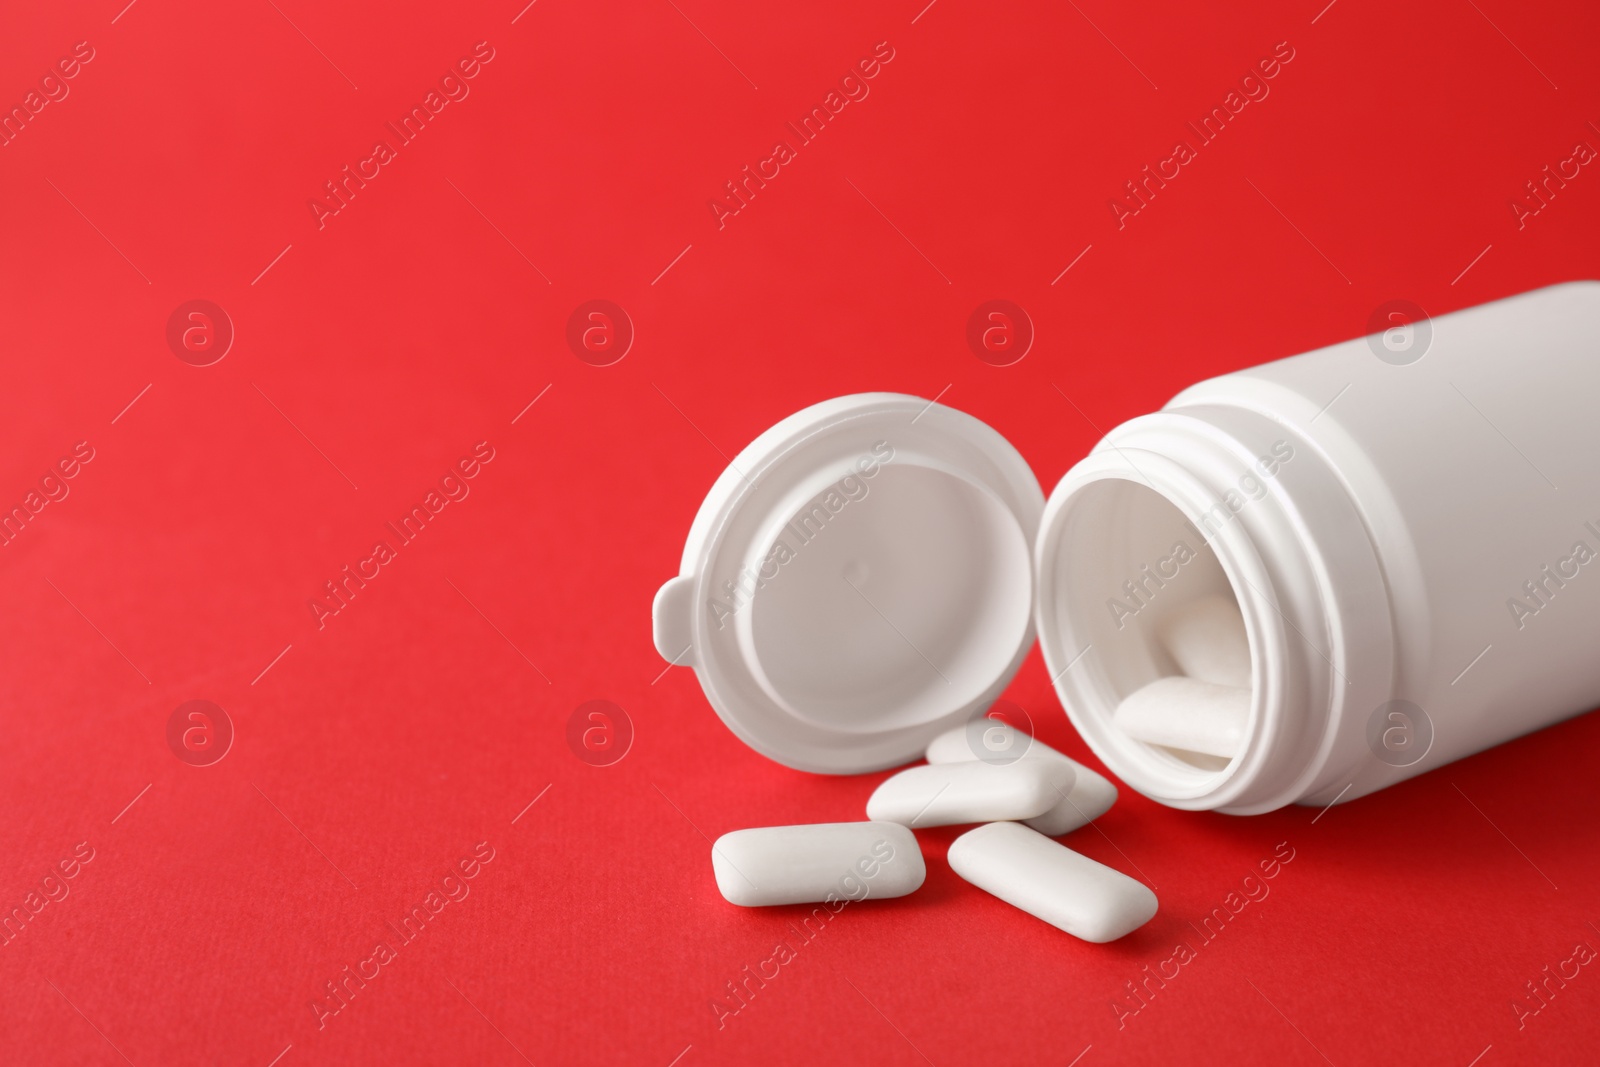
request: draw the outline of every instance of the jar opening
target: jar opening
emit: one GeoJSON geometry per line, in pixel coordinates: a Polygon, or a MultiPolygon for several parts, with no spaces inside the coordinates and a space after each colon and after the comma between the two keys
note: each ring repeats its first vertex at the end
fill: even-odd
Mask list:
{"type": "Polygon", "coordinates": [[[1217,499],[1191,471],[1162,455],[1129,449],[1094,454],[1070,474],[1048,504],[1037,552],[1040,639],[1055,688],[1079,733],[1111,769],[1137,790],[1171,806],[1199,809],[1221,808],[1246,791],[1258,777],[1283,724],[1268,716],[1276,686],[1282,686],[1282,623],[1261,593],[1272,585],[1237,514],[1212,510],[1217,499]],[[1126,734],[1113,720],[1118,704],[1154,681],[1184,673],[1162,640],[1163,623],[1202,599],[1224,597],[1238,607],[1249,648],[1250,697],[1238,747],[1229,758],[1151,744],[1126,734]]]}

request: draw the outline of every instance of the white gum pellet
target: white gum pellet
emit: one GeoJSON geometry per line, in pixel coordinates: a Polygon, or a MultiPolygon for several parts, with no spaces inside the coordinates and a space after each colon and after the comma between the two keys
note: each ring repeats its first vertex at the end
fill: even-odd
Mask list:
{"type": "Polygon", "coordinates": [[[976,723],[956,727],[936,737],[927,747],[925,758],[929,764],[948,764],[981,760],[994,761],[1016,757],[1032,759],[1057,759],[1073,767],[1074,784],[1067,794],[1044,814],[1024,821],[1030,827],[1050,837],[1060,836],[1082,827],[1102,815],[1112,807],[1119,795],[1114,784],[1093,770],[1080,764],[1040,741],[998,720],[982,720],[976,723]]]}
{"type": "Polygon", "coordinates": [[[746,907],[899,897],[915,891],[925,881],[925,864],[915,837],[907,827],[893,822],[850,822],[742,829],[722,835],[712,847],[712,862],[719,891],[731,903],[746,907]]]}
{"type": "Polygon", "coordinates": [[[1121,873],[1081,855],[1031,829],[1015,823],[997,822],[976,828],[960,836],[948,849],[949,864],[962,878],[1022,910],[1074,936],[1097,944],[1117,940],[1147,922],[1158,910],[1158,901],[1151,889],[1121,873]]]}
{"type": "Polygon", "coordinates": [[[1023,759],[999,766],[979,761],[917,766],[884,780],[867,802],[867,818],[923,827],[1034,818],[1045,814],[1072,791],[1075,775],[1072,765],[1059,759],[1023,759]]]}
{"type": "Polygon", "coordinates": [[[1023,821],[1026,825],[1049,837],[1058,837],[1085,826],[1102,815],[1114,805],[1118,795],[1115,785],[1091,769],[1075,764],[1075,784],[1064,799],[1043,815],[1023,821]]]}
{"type": "Polygon", "coordinates": [[[1236,755],[1242,749],[1252,696],[1250,689],[1218,685],[1183,676],[1171,676],[1158,679],[1137,690],[1122,701],[1113,714],[1113,724],[1128,736],[1149,744],[1226,758],[1236,755]]]}
{"type": "Polygon", "coordinates": [[[1184,675],[1213,684],[1249,688],[1252,684],[1250,651],[1245,626],[1236,601],[1230,595],[1212,594],[1179,606],[1164,618],[1157,627],[1158,638],[1184,675]]]}

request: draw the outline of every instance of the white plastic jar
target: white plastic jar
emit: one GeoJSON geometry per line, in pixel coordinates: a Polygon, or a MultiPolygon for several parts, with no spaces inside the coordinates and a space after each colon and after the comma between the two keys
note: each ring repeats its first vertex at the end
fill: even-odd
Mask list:
{"type": "Polygon", "coordinates": [[[656,595],[655,642],[665,658],[695,667],[712,706],[745,742],[786,765],[836,774],[877,769],[915,760],[931,736],[986,709],[1010,681],[1038,632],[1052,681],[1076,729],[1107,766],[1135,790],[1173,807],[1247,813],[1351,799],[1594,707],[1600,699],[1600,282],[1563,284],[1206,381],[1112,431],[1058,483],[1047,504],[1024,460],[991,428],[946,406],[888,393],[839,398],[791,416],[742,452],[712,490],[691,531],[680,574],[656,595]],[[1157,621],[1186,601],[1221,592],[1238,600],[1252,654],[1252,704],[1243,748],[1231,759],[1194,759],[1131,739],[1111,723],[1120,699],[1176,668],[1155,637],[1157,621]]]}

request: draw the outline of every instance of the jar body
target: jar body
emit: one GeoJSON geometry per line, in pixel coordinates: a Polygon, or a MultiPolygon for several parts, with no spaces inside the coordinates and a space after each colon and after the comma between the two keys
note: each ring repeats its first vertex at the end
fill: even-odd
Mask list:
{"type": "Polygon", "coordinates": [[[1096,604],[1101,590],[1061,588],[1079,583],[1115,587],[1138,553],[1106,567],[1070,570],[1062,557],[1110,542],[1093,524],[1123,525],[1126,539],[1162,513],[1140,495],[1150,491],[1177,507],[1172,527],[1187,526],[1215,557],[1244,612],[1252,646],[1255,698],[1251,747],[1213,780],[1129,765],[1133,786],[1167,803],[1251,813],[1293,802],[1320,804],[1348,800],[1600,705],[1600,340],[1600,282],[1560,285],[1444,316],[1395,338],[1363,338],[1200,383],[1177,396],[1162,412],[1118,427],[1057,488],[1046,514],[1039,552],[1041,635],[1058,689],[1079,730],[1114,770],[1145,759],[1108,732],[1109,712],[1128,686],[1169,671],[1137,621],[1219,581],[1199,566],[1194,589],[1140,582],[1121,601],[1136,612],[1113,631],[1096,604]],[[1120,504],[1099,486],[1120,476],[1132,484],[1120,504]],[[1098,638],[1099,649],[1069,668],[1068,660],[1098,638]]]}

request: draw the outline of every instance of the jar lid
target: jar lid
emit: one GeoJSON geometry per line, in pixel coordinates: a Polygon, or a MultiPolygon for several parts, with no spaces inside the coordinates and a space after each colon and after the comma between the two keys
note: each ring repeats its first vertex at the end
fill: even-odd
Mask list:
{"type": "Polygon", "coordinates": [[[1032,552],[1044,505],[1043,491],[1024,458],[999,433],[974,417],[934,402],[903,394],[867,393],[833,399],[802,410],[767,430],[736,457],[714,484],[691,526],[679,574],[659,589],[653,606],[654,644],[671,663],[692,666],[711,705],[731,730],[755,750],[789,767],[819,773],[859,773],[903,764],[917,757],[933,737],[991,704],[1013,677],[1034,642],[1032,552]]]}

